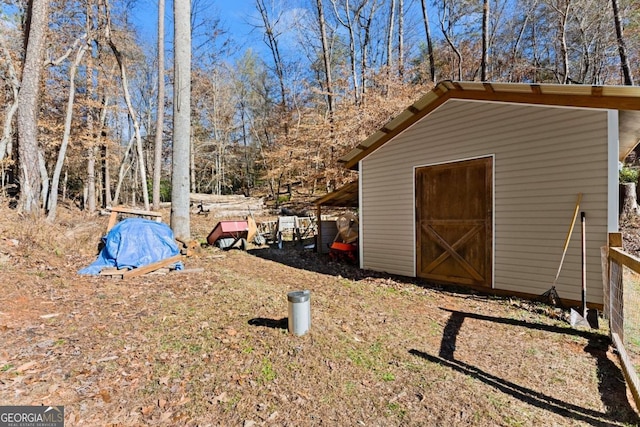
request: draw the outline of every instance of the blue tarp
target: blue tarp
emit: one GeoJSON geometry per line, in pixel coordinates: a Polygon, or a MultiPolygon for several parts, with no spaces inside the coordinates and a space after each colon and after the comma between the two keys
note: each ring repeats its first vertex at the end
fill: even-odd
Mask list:
{"type": "MultiPolygon", "coordinates": [[[[105,267],[112,267],[132,269],[150,264],[179,254],[180,250],[175,242],[172,230],[166,224],[144,219],[134,218],[128,218],[115,225],[103,239],[104,246],[95,262],[77,272],[81,274],[96,275],[105,267]]],[[[183,269],[183,263],[179,262],[175,266],[179,270],[183,269]]]]}

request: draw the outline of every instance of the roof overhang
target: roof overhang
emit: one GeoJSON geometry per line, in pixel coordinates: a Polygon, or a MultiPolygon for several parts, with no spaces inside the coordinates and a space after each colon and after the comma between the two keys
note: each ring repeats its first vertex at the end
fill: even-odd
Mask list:
{"type": "Polygon", "coordinates": [[[345,207],[359,207],[359,185],[357,180],[343,186],[340,188],[318,199],[314,203],[318,206],[345,207]]]}
{"type": "Polygon", "coordinates": [[[624,159],[637,143],[640,136],[640,87],[632,86],[600,86],[578,85],[542,84],[468,82],[443,81],[437,84],[433,89],[338,160],[347,168],[356,169],[359,161],[411,126],[450,99],[556,106],[605,109],[620,110],[624,112],[620,116],[625,118],[624,125],[620,125],[620,160],[624,159]]]}

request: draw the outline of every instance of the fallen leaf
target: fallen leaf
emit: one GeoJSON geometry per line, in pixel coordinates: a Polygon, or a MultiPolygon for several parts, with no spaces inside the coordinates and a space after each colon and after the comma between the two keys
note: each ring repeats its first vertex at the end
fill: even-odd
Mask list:
{"type": "Polygon", "coordinates": [[[191,401],[191,398],[187,397],[183,395],[180,400],[176,405],[179,406],[185,405],[187,403],[191,401]]]}
{"type": "Polygon", "coordinates": [[[101,358],[96,360],[95,363],[101,363],[118,359],[119,356],[115,355],[111,356],[109,356],[101,358]]]}
{"type": "Polygon", "coordinates": [[[159,399],[158,400],[158,407],[162,409],[165,408],[166,404],[167,404],[167,400],[161,398],[159,399]]]}
{"type": "Polygon", "coordinates": [[[31,361],[22,365],[17,368],[16,369],[17,372],[21,373],[37,365],[37,361],[31,361]]]}
{"type": "Polygon", "coordinates": [[[141,409],[141,413],[146,416],[147,416],[153,412],[154,408],[154,406],[150,405],[149,406],[143,407],[141,409]]]}
{"type": "Polygon", "coordinates": [[[229,401],[229,400],[227,396],[227,392],[223,392],[217,396],[212,399],[213,403],[224,403],[229,401]]]}
{"type": "Polygon", "coordinates": [[[111,398],[110,394],[107,390],[103,389],[101,390],[100,390],[99,394],[102,398],[105,403],[109,403],[111,402],[111,398]]]}

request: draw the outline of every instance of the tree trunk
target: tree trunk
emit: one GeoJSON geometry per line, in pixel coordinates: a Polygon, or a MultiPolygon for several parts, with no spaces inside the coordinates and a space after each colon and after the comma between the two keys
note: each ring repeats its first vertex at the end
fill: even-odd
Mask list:
{"type": "MultiPolygon", "coordinates": [[[[119,202],[119,198],[122,185],[125,176],[127,171],[127,163],[129,160],[129,156],[133,146],[134,141],[134,137],[132,137],[129,142],[126,149],[122,160],[119,168],[118,179],[116,186],[115,192],[112,201],[117,205],[119,202]]],[[[105,166],[106,164],[106,155],[105,158],[105,166]]]]}
{"type": "MultiPolygon", "coordinates": [[[[371,38],[371,28],[376,9],[375,2],[371,8],[369,16],[362,18],[361,33],[362,31],[361,60],[361,91],[360,104],[364,106],[367,100],[366,99],[368,87],[367,80],[369,64],[368,54],[369,52],[369,46],[371,38]]],[[[358,16],[361,16],[360,12],[358,16]]]]}
{"type": "Polygon", "coordinates": [[[161,172],[162,162],[163,127],[164,119],[164,99],[165,95],[164,80],[165,76],[164,69],[164,30],[165,0],[158,0],[158,42],[157,46],[158,52],[158,76],[157,99],[156,128],[156,132],[154,145],[153,194],[152,198],[154,210],[158,210],[160,206],[161,172]]]}
{"type": "Polygon", "coordinates": [[[623,34],[623,31],[618,4],[618,0],[611,0],[613,10],[613,14],[616,34],[621,66],[623,72],[624,84],[630,86],[634,85],[633,78],[630,70],[630,66],[626,50],[626,46],[623,34]]]}
{"type": "Polygon", "coordinates": [[[0,162],[6,157],[11,157],[11,141],[13,130],[12,125],[13,119],[18,109],[18,99],[20,84],[16,70],[14,66],[12,58],[2,35],[0,33],[0,47],[4,56],[4,59],[7,65],[7,70],[9,74],[8,79],[11,88],[12,100],[7,106],[5,110],[4,122],[2,135],[0,138],[0,162]]]}
{"type": "Polygon", "coordinates": [[[46,161],[44,155],[43,150],[39,149],[37,154],[38,156],[38,164],[40,173],[41,181],[41,187],[40,200],[45,201],[48,199],[50,180],[49,182],[48,172],[46,166],[46,161]]]}
{"type": "Polygon", "coordinates": [[[565,84],[571,83],[571,79],[569,75],[569,52],[567,42],[567,29],[571,0],[564,0],[564,4],[559,1],[558,0],[557,5],[551,5],[558,15],[559,16],[558,25],[558,42],[560,46],[561,65],[562,69],[558,71],[556,66],[557,79],[560,83],[565,84]]]}
{"type": "MultiPolygon", "coordinates": [[[[90,142],[86,150],[87,156],[87,176],[85,185],[87,189],[87,202],[85,206],[89,213],[94,213],[96,209],[96,156],[97,152],[95,143],[98,133],[94,130],[98,125],[96,122],[96,109],[90,105],[95,101],[98,76],[93,63],[93,54],[90,50],[87,58],[86,71],[85,75],[86,83],[86,99],[88,108],[86,114],[86,133],[90,142]]],[[[91,0],[86,3],[85,31],[87,36],[87,47],[93,46],[95,42],[92,37],[93,31],[93,26],[92,11],[95,6],[94,2],[91,0]]]]}
{"type": "Polygon", "coordinates": [[[190,137],[190,149],[189,151],[190,155],[189,159],[190,169],[190,188],[195,192],[200,192],[196,185],[196,168],[195,164],[196,160],[195,152],[196,148],[194,139],[190,137]]]}
{"type": "Polygon", "coordinates": [[[276,34],[276,30],[269,18],[267,10],[263,0],[256,0],[256,5],[261,15],[263,21],[265,33],[268,43],[269,48],[273,57],[276,74],[280,89],[280,104],[283,110],[286,106],[286,84],[284,78],[284,64],[280,52],[278,39],[278,35],[276,34]]]}
{"type": "Polygon", "coordinates": [[[62,143],[59,149],[58,156],[51,181],[51,189],[49,193],[49,197],[47,207],[48,211],[47,218],[50,222],[56,219],[57,208],[58,190],[60,177],[62,169],[66,156],[66,152],[70,137],[73,112],[73,108],[75,97],[75,77],[77,69],[87,49],[87,43],[82,43],[77,52],[74,63],[70,65],[69,74],[69,91],[66,110],[62,143]]]}
{"type": "Polygon", "coordinates": [[[489,19],[490,9],[489,0],[483,0],[483,9],[482,32],[482,54],[481,61],[481,81],[487,81],[487,69],[489,42],[489,19]]]}
{"type": "Polygon", "coordinates": [[[401,77],[404,72],[404,0],[399,0],[398,3],[398,73],[401,77]]]}
{"type": "Polygon", "coordinates": [[[137,155],[138,159],[138,166],[140,178],[142,182],[142,190],[144,207],[145,211],[150,209],[148,190],[146,184],[146,171],[144,159],[144,154],[142,144],[142,139],[140,131],[140,126],[138,122],[137,115],[133,107],[130,96],[128,87],[128,83],[125,64],[123,62],[121,53],[117,49],[114,43],[110,43],[112,49],[120,67],[121,77],[125,101],[128,108],[130,118],[133,124],[137,155]]]}
{"type": "Polygon", "coordinates": [[[636,183],[633,182],[629,183],[625,183],[621,184],[623,189],[623,206],[621,216],[622,219],[628,219],[638,215],[640,211],[637,201],[636,183]]]}
{"type": "Polygon", "coordinates": [[[64,201],[66,201],[67,196],[68,180],[68,170],[65,170],[64,179],[63,178],[62,199],[64,201]]]}
{"type": "Polygon", "coordinates": [[[326,25],[323,4],[323,0],[316,0],[316,7],[317,5],[319,23],[321,39],[323,60],[325,72],[326,97],[330,123],[333,131],[333,93],[332,74],[332,70],[329,49],[326,32],[326,25]]]}
{"type": "Polygon", "coordinates": [[[43,66],[43,59],[48,20],[49,20],[48,1],[31,0],[28,6],[25,48],[25,55],[20,92],[18,98],[18,107],[17,116],[19,161],[20,175],[20,198],[19,209],[24,212],[40,213],[41,205],[40,201],[42,180],[40,173],[38,156],[39,148],[37,123],[38,119],[40,84],[43,66]]]}
{"type": "Polygon", "coordinates": [[[140,127],[137,116],[132,104],[129,89],[128,81],[126,71],[126,67],[124,63],[122,54],[117,47],[111,36],[111,27],[109,3],[105,1],[107,15],[106,34],[107,40],[119,66],[122,86],[124,94],[125,102],[127,106],[130,119],[133,123],[136,145],[139,171],[142,189],[144,207],[145,211],[150,209],[149,198],[147,186],[146,172],[140,127]]]}
{"type": "Polygon", "coordinates": [[[351,11],[349,5],[349,0],[346,0],[344,8],[346,16],[346,20],[342,20],[336,4],[336,0],[331,0],[336,17],[340,23],[342,25],[346,28],[349,34],[349,52],[351,71],[351,76],[354,87],[354,96],[356,105],[360,104],[360,93],[357,69],[357,61],[355,43],[356,39],[353,21],[357,22],[359,19],[360,9],[357,10],[355,17],[351,17],[351,11]]]}
{"type": "Polygon", "coordinates": [[[388,25],[387,42],[387,59],[386,64],[387,68],[387,72],[390,73],[393,65],[393,38],[395,18],[395,0],[391,0],[389,11],[388,25]]]}
{"type": "Polygon", "coordinates": [[[422,8],[423,18],[425,29],[429,62],[431,82],[435,82],[435,68],[433,46],[433,42],[431,36],[430,26],[426,0],[421,0],[421,4],[422,8]]]}
{"type": "Polygon", "coordinates": [[[101,148],[102,156],[102,175],[103,183],[102,181],[103,193],[103,207],[111,206],[113,201],[111,190],[111,180],[110,169],[109,154],[108,145],[104,143],[101,148]]]}
{"type": "Polygon", "coordinates": [[[173,13],[174,17],[174,78],[173,101],[173,144],[172,167],[172,195],[171,224],[175,237],[184,241],[190,241],[189,198],[190,194],[189,179],[189,168],[191,125],[190,121],[191,59],[191,27],[190,23],[191,11],[191,0],[185,0],[179,3],[174,1],[173,13]]]}
{"type": "Polygon", "coordinates": [[[87,151],[88,156],[87,165],[87,192],[88,190],[87,198],[87,209],[89,213],[95,213],[97,204],[96,201],[97,197],[96,196],[96,159],[97,147],[92,145],[87,151]]]}
{"type": "MultiPolygon", "coordinates": [[[[533,8],[530,8],[524,16],[524,21],[523,21],[515,41],[511,50],[510,58],[511,62],[509,74],[509,80],[517,79],[514,74],[514,70],[518,68],[518,51],[520,48],[520,44],[522,40],[528,24],[532,16],[533,8]]],[[[535,33],[535,29],[532,27],[532,33],[535,33]]]]}
{"type": "Polygon", "coordinates": [[[456,56],[458,62],[457,79],[462,81],[462,55],[459,49],[455,45],[451,39],[445,24],[445,18],[441,16],[440,22],[443,35],[447,43],[451,48],[456,56]]]}

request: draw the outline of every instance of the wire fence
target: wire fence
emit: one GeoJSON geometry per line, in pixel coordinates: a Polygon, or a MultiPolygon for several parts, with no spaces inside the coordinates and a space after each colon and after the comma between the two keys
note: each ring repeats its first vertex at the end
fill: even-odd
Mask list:
{"type": "Polygon", "coordinates": [[[618,353],[624,374],[637,406],[640,405],[640,381],[638,374],[640,367],[640,259],[629,254],[616,247],[610,247],[608,251],[606,270],[608,274],[604,289],[604,314],[609,320],[609,326],[612,340],[618,353]]]}

